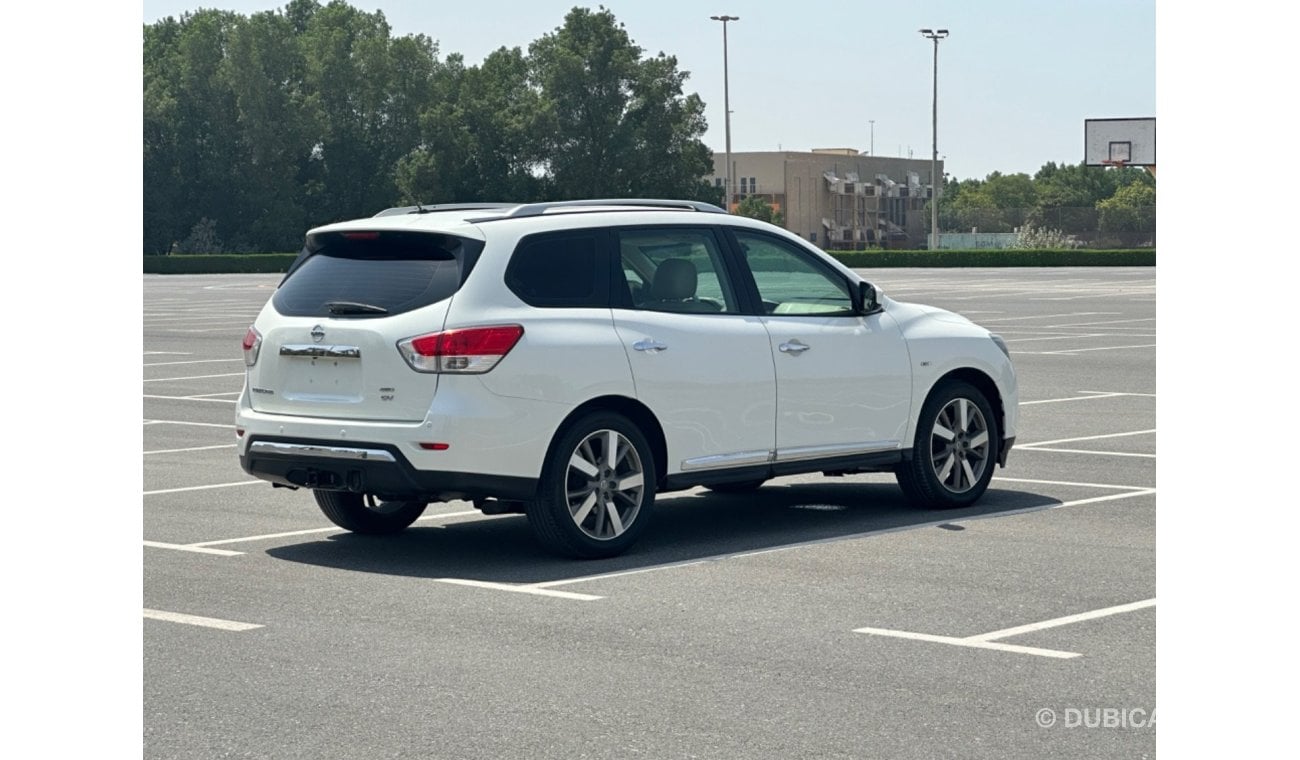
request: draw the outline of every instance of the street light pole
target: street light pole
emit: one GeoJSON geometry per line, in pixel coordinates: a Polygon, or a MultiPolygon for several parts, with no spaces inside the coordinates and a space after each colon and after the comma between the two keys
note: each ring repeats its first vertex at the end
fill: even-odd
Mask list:
{"type": "Polygon", "coordinates": [[[724,103],[725,125],[726,177],[726,184],[725,201],[727,213],[731,213],[734,181],[732,173],[730,120],[728,68],[727,33],[727,22],[739,20],[738,16],[723,15],[709,17],[713,20],[722,22],[723,28],[724,54],[724,103]]]}
{"type": "Polygon", "coordinates": [[[874,120],[869,120],[870,128],[870,140],[869,155],[874,156],[874,120]]]}
{"type": "Polygon", "coordinates": [[[936,251],[939,247],[938,211],[939,196],[941,189],[941,183],[938,177],[937,165],[938,161],[937,140],[937,68],[938,42],[949,35],[949,31],[945,29],[933,30],[921,28],[920,33],[927,38],[933,40],[934,46],[932,119],[932,170],[931,174],[932,194],[931,202],[932,210],[932,222],[931,249],[936,251]]]}

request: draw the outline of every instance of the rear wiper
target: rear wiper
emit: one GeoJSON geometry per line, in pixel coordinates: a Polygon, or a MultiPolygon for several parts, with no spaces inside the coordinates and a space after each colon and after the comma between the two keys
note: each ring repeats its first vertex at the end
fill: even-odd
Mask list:
{"type": "Polygon", "coordinates": [[[332,301],[324,304],[331,314],[345,315],[350,314],[387,314],[388,310],[383,307],[364,303],[345,301],[332,301]]]}

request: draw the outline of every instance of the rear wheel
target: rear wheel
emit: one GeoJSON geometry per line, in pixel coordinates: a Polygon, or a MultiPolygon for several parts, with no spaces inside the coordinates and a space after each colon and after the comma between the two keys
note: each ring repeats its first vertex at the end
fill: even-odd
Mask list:
{"type": "Polygon", "coordinates": [[[625,551],[643,532],[649,520],[655,496],[655,464],[650,446],[638,428],[623,416],[610,412],[597,412],[578,419],[567,427],[557,440],[550,459],[545,466],[538,496],[527,508],[528,519],[538,539],[547,549],[563,555],[584,558],[611,557],[625,551]]]}
{"type": "Polygon", "coordinates": [[[951,380],[937,386],[926,401],[919,418],[911,459],[900,464],[896,470],[896,478],[909,501],[918,506],[933,508],[956,508],[971,505],[985,492],[993,476],[997,448],[1001,440],[992,407],[982,391],[966,382],[951,380]]]}
{"type": "Polygon", "coordinates": [[[372,495],[364,495],[350,492],[314,490],[313,494],[321,511],[335,525],[355,533],[372,535],[396,533],[411,525],[426,510],[427,502],[380,501],[372,495]]]}

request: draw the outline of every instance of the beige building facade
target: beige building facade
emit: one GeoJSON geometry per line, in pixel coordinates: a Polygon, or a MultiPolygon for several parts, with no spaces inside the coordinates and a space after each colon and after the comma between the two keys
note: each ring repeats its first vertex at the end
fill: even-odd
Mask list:
{"type": "MultiPolygon", "coordinates": [[[[924,248],[930,222],[926,207],[931,191],[931,161],[867,155],[849,147],[808,151],[732,152],[734,186],[732,212],[744,198],[757,194],[782,213],[786,229],[826,249],[858,248],[877,245],[896,248],[924,248]]],[[[719,188],[725,187],[725,153],[714,153],[714,175],[708,179],[719,188]]],[[[939,161],[939,176],[943,177],[943,163],[939,161]]]]}

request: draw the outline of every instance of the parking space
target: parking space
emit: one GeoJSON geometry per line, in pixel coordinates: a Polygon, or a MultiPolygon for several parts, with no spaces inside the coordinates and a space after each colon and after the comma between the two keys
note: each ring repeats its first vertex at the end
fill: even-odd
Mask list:
{"type": "Polygon", "coordinates": [[[146,757],[245,755],[262,757],[457,756],[933,757],[1155,754],[1154,726],[1068,730],[1035,722],[1039,709],[1155,709],[1155,277],[1151,268],[863,271],[889,296],[955,309],[1005,336],[1018,366],[1022,405],[1017,447],[979,505],[935,513],[909,508],[890,475],[788,477],[742,497],[695,490],[661,496],[651,529],[628,555],[580,563],[553,558],[536,547],[524,517],[484,517],[464,501],[434,505],[404,534],[376,539],[342,532],[323,519],[309,494],[252,482],[237,465],[231,421],[243,374],[238,341],[279,280],[274,274],[144,278],[144,581],[146,757]]]}

